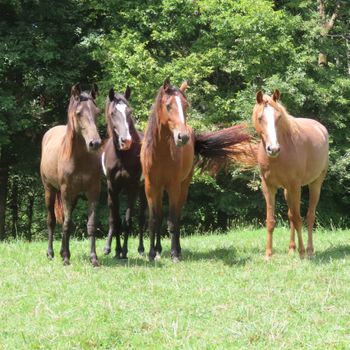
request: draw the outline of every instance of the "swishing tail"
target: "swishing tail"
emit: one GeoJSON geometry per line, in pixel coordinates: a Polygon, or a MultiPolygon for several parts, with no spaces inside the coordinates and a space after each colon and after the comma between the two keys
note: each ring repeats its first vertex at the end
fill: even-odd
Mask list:
{"type": "Polygon", "coordinates": [[[256,150],[256,144],[252,143],[252,138],[244,125],[235,125],[235,126],[212,132],[197,134],[195,136],[195,153],[198,157],[197,166],[204,170],[208,170],[214,174],[218,173],[222,167],[226,167],[230,162],[234,162],[245,168],[251,168],[257,165],[256,150]]]}
{"type": "Polygon", "coordinates": [[[64,220],[64,215],[62,201],[61,197],[61,193],[59,190],[56,195],[54,207],[54,209],[56,220],[57,223],[62,224],[64,220]]]}

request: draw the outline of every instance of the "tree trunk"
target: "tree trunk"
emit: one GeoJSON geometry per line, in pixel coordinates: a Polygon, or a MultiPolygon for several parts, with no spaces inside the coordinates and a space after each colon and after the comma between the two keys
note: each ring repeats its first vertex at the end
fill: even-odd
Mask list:
{"type": "Polygon", "coordinates": [[[28,196],[28,209],[27,213],[28,217],[28,226],[26,232],[26,239],[29,241],[33,240],[32,239],[32,226],[33,214],[33,210],[35,198],[35,196],[33,192],[30,192],[28,196]]]}
{"type": "MultiPolygon", "coordinates": [[[[321,31],[321,41],[323,42],[325,41],[327,36],[334,26],[336,18],[338,17],[340,7],[340,3],[341,2],[337,1],[335,9],[331,17],[327,20],[326,15],[325,4],[325,0],[317,0],[318,4],[319,14],[322,30],[321,31]]],[[[328,64],[328,58],[326,53],[322,52],[322,48],[320,54],[319,52],[318,61],[318,65],[321,66],[327,66],[328,64]]]]}
{"type": "Polygon", "coordinates": [[[15,238],[17,238],[18,221],[18,183],[16,177],[13,182],[13,183],[11,191],[11,200],[12,220],[12,236],[15,238]]]}
{"type": "Polygon", "coordinates": [[[7,161],[6,162],[6,158],[2,153],[0,160],[0,239],[1,241],[6,239],[5,223],[6,209],[7,190],[8,186],[8,181],[9,165],[7,161]]]}

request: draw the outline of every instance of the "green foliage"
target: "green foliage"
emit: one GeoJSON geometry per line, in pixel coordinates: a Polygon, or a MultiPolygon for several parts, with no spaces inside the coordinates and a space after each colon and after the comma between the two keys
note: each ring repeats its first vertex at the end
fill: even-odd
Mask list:
{"type": "MultiPolygon", "coordinates": [[[[334,222],[349,225],[348,180],[350,99],[350,80],[347,72],[349,63],[345,38],[349,37],[348,17],[350,6],[349,1],[341,1],[338,18],[329,36],[324,39],[316,1],[306,0],[234,0],[227,1],[215,0],[164,0],[157,2],[124,1],[117,4],[112,0],[86,1],[65,0],[60,2],[32,1],[7,1],[1,4],[0,43],[0,145],[8,145],[12,161],[11,175],[23,173],[16,168],[25,159],[32,161],[26,171],[33,176],[37,168],[40,137],[48,127],[65,121],[69,87],[77,81],[88,83],[98,81],[101,93],[97,103],[103,108],[108,89],[112,86],[123,92],[128,84],[132,89],[131,103],[140,129],[144,129],[157,90],[168,75],[177,86],[185,79],[189,80],[188,98],[190,102],[189,122],[195,130],[212,130],[241,122],[249,123],[256,92],[259,88],[269,92],[278,87],[282,93],[282,101],[292,115],[315,118],[326,125],[330,133],[331,148],[329,173],[323,188],[319,210],[324,225],[334,222]],[[328,54],[329,67],[317,67],[317,57],[321,49],[328,54]]],[[[240,220],[264,222],[264,203],[259,188],[257,172],[239,172],[236,168],[214,180],[205,175],[195,174],[184,216],[184,222],[190,234],[198,224],[205,229],[219,227],[222,213],[230,224],[240,220]]],[[[337,1],[326,1],[326,15],[330,16],[337,1]]],[[[285,206],[280,204],[278,215],[285,218],[285,206]]],[[[78,227],[83,227],[83,214],[79,214],[78,227]]],[[[105,134],[104,121],[101,117],[101,135],[105,134]]],[[[303,202],[307,204],[307,197],[303,196],[303,202]]]]}

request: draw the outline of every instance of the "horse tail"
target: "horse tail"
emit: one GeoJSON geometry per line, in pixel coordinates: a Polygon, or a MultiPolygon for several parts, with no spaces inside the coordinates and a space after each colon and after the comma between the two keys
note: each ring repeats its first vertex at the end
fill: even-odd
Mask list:
{"type": "Polygon", "coordinates": [[[227,167],[231,162],[235,162],[244,168],[254,168],[257,164],[257,147],[252,138],[245,125],[241,124],[213,132],[195,134],[195,154],[197,157],[196,165],[200,167],[203,170],[208,170],[213,174],[217,174],[223,167],[227,167]]]}
{"type": "Polygon", "coordinates": [[[62,202],[61,193],[59,190],[56,194],[55,202],[54,207],[54,211],[57,223],[62,224],[64,220],[64,215],[62,202]]]}

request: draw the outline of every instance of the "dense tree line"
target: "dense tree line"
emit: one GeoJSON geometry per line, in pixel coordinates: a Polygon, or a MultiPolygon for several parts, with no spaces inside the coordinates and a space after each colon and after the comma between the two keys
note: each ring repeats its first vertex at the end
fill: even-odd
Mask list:
{"type": "MultiPolygon", "coordinates": [[[[100,88],[99,106],[103,109],[106,94],[111,85],[122,92],[128,84],[133,90],[131,102],[139,129],[144,128],[156,91],[166,76],[170,76],[175,84],[179,84],[185,79],[189,80],[188,98],[191,103],[189,122],[197,131],[219,128],[238,122],[249,123],[256,91],[262,89],[268,92],[278,87],[282,93],[282,101],[292,115],[315,118],[327,126],[331,136],[330,167],[324,186],[318,211],[318,220],[322,225],[349,226],[350,195],[350,155],[349,151],[350,89],[350,5],[349,1],[323,0],[230,0],[166,0],[158,1],[64,0],[57,2],[46,0],[7,0],[0,3],[0,226],[0,239],[20,235],[29,238],[46,234],[43,196],[38,169],[41,137],[50,126],[65,123],[70,85],[78,81],[86,85],[97,82],[100,88]]],[[[243,172],[233,168],[213,179],[207,174],[196,173],[184,215],[185,226],[189,234],[199,227],[204,230],[225,226],[233,222],[261,222],[264,217],[264,201],[259,189],[259,177],[256,171],[243,172]]],[[[100,227],[103,234],[106,225],[105,193],[101,195],[100,227]]],[[[77,234],[83,234],[85,211],[77,211],[77,234]]],[[[105,137],[105,123],[102,114],[100,120],[100,134],[105,137]]],[[[285,207],[281,204],[278,213],[284,215],[285,207]]]]}

